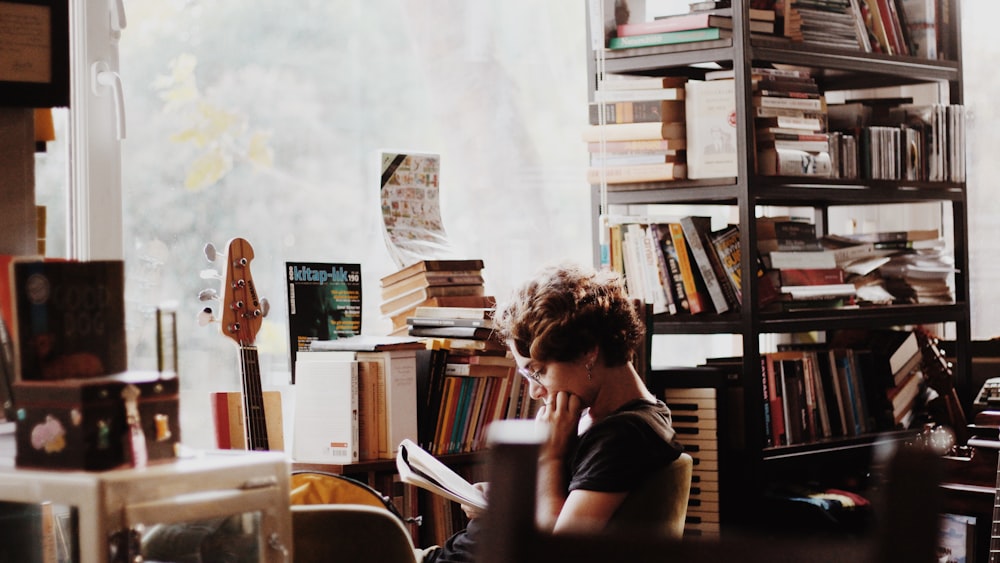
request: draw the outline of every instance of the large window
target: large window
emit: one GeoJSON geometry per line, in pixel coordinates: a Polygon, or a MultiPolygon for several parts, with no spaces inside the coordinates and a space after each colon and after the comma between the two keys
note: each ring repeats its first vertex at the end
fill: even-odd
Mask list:
{"type": "Polygon", "coordinates": [[[185,442],[209,446],[209,392],[238,389],[237,353],[233,343],[220,334],[218,324],[198,326],[195,314],[214,303],[198,301],[199,291],[220,282],[200,277],[202,270],[224,266],[208,264],[201,249],[210,242],[221,249],[232,236],[249,239],[256,254],[250,267],[259,293],[270,300],[271,311],[257,337],[265,385],[281,387],[289,377],[283,261],[290,260],[362,263],[365,332],[388,333],[390,323],[378,315],[379,278],[395,269],[382,239],[375,158],[378,148],[404,149],[441,154],[442,211],[446,228],[462,254],[485,259],[486,291],[500,295],[543,263],[563,258],[590,263],[589,191],[583,173],[587,158],[579,133],[586,108],[584,3],[365,0],[279,2],[260,0],[165,1],[129,0],[127,27],[121,41],[121,60],[130,128],[122,150],[131,360],[135,367],[152,366],[155,307],[175,301],[179,319],[185,442]]]}

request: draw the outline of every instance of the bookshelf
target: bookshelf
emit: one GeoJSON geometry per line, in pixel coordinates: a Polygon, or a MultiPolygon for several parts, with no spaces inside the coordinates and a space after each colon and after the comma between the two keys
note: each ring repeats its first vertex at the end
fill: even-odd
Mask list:
{"type": "MultiPolygon", "coordinates": [[[[756,249],[757,234],[756,217],[766,208],[809,208],[819,235],[837,232],[830,219],[831,212],[843,207],[931,204],[939,207],[945,238],[950,240],[955,266],[953,303],[890,305],[843,309],[776,311],[760,307],[755,253],[742,251],[740,261],[742,307],[720,314],[655,314],[651,327],[656,336],[726,334],[740,337],[741,352],[737,367],[742,374],[745,449],[738,474],[753,476],[742,482],[742,489],[758,491],[770,483],[798,479],[835,477],[871,463],[875,445],[886,440],[903,440],[908,433],[873,433],[786,446],[768,446],[765,433],[761,360],[771,340],[805,332],[827,336],[846,329],[889,328],[937,325],[947,327],[955,341],[953,365],[956,386],[963,397],[971,395],[970,330],[967,197],[965,181],[879,180],[856,178],[766,176],[756,173],[753,68],[763,66],[806,69],[823,94],[935,83],[942,103],[961,104],[963,91],[958,2],[942,2],[948,24],[941,50],[944,56],[936,59],[868,52],[792,41],[779,35],[769,36],[749,33],[749,0],[732,0],[732,37],[692,43],[610,50],[591,39],[602,30],[597,17],[607,18],[615,3],[592,0],[588,2],[588,99],[594,104],[601,75],[682,76],[701,81],[710,68],[731,68],[734,76],[737,161],[732,177],[591,186],[591,220],[597,234],[603,228],[602,216],[613,214],[613,209],[636,205],[694,206],[707,209],[723,207],[738,220],[741,249],[756,249]]],[[[747,505],[734,512],[737,525],[754,516],[753,502],[729,502],[747,505]]],[[[594,234],[594,264],[602,264],[602,235],[594,234]]]]}

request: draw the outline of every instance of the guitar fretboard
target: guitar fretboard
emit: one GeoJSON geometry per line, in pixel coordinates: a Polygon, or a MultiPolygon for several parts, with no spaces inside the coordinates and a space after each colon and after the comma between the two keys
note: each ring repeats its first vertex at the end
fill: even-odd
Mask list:
{"type": "Polygon", "coordinates": [[[247,450],[258,451],[269,451],[269,447],[266,420],[257,349],[253,346],[240,346],[240,353],[242,374],[244,418],[246,430],[247,450]]]}

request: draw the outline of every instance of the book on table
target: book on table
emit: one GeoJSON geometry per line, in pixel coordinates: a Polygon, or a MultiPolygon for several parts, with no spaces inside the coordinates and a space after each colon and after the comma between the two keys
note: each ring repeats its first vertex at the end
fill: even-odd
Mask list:
{"type": "Polygon", "coordinates": [[[487,508],[487,501],[484,493],[426,451],[410,440],[403,440],[399,445],[396,457],[397,468],[401,481],[418,487],[459,503],[481,509],[487,508]]]}

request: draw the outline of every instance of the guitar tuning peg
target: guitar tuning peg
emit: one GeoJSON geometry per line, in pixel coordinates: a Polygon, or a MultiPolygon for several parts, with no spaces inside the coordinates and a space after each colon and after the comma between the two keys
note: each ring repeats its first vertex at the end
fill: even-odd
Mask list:
{"type": "Polygon", "coordinates": [[[197,319],[199,326],[204,326],[208,324],[217,320],[214,315],[213,310],[209,307],[207,307],[197,314],[197,319]]]}
{"type": "Polygon", "coordinates": [[[215,289],[211,288],[207,288],[199,291],[198,297],[200,301],[205,301],[218,300],[218,293],[215,289]]]}
{"type": "Polygon", "coordinates": [[[218,252],[216,248],[211,242],[205,244],[204,252],[206,259],[210,262],[214,262],[218,256],[218,252]]]}
{"type": "Polygon", "coordinates": [[[209,279],[222,280],[222,276],[217,270],[213,269],[206,269],[200,271],[200,275],[201,279],[209,279]]]}
{"type": "Polygon", "coordinates": [[[261,298],[260,302],[262,315],[263,317],[267,317],[270,309],[269,299],[265,298],[261,298]]]}

